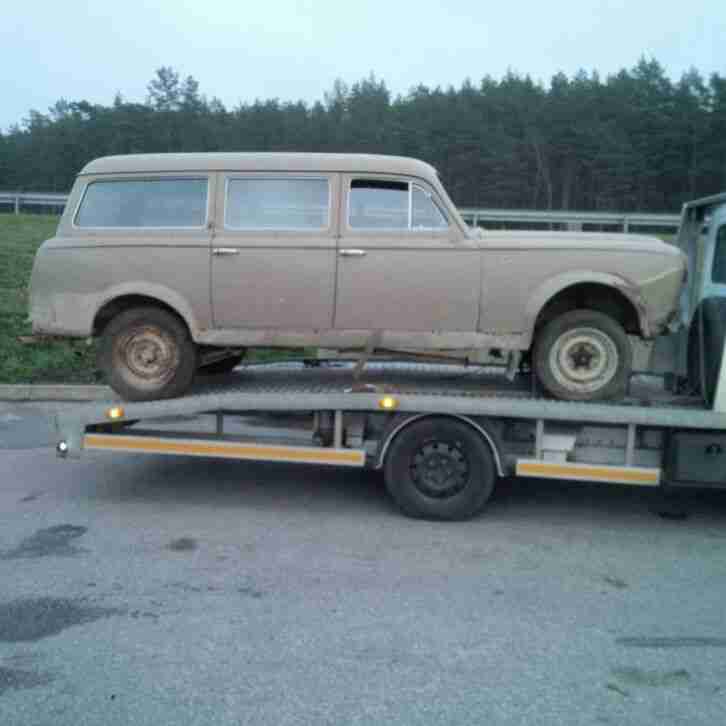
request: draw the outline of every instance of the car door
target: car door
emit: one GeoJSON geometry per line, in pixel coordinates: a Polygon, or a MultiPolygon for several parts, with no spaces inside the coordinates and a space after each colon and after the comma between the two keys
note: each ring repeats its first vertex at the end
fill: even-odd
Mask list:
{"type": "Polygon", "coordinates": [[[218,197],[217,226],[212,244],[211,281],[214,324],[216,329],[253,329],[308,330],[332,327],[335,275],[335,214],[339,184],[335,174],[299,173],[228,173],[221,180],[222,193],[218,197]]]}
{"type": "Polygon", "coordinates": [[[363,175],[346,175],[343,181],[345,195],[338,248],[337,293],[335,324],[336,329],[438,332],[475,331],[477,326],[480,286],[479,250],[475,242],[466,238],[449,218],[434,191],[425,182],[413,179],[363,175]]]}

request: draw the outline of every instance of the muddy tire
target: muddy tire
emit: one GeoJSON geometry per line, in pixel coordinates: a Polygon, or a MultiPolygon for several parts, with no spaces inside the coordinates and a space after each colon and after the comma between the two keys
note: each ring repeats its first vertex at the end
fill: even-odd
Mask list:
{"type": "Polygon", "coordinates": [[[395,437],[386,455],[384,469],[386,487],[401,511],[409,517],[433,520],[465,520],[478,514],[484,507],[493,492],[497,475],[493,454],[489,446],[470,425],[444,417],[431,417],[410,424],[395,437]]]}
{"type": "Polygon", "coordinates": [[[611,317],[600,312],[589,310],[575,310],[561,315],[548,323],[538,334],[534,346],[534,361],[536,374],[541,384],[552,395],[561,400],[580,401],[609,400],[624,397],[632,369],[632,347],[623,326],[611,317]]]}
{"type": "Polygon", "coordinates": [[[191,385],[197,368],[198,355],[196,347],[184,323],[170,312],[154,307],[140,307],[126,310],[112,319],[102,333],[99,351],[99,366],[104,373],[111,388],[124,399],[130,401],[146,401],[182,396],[191,385]]]}

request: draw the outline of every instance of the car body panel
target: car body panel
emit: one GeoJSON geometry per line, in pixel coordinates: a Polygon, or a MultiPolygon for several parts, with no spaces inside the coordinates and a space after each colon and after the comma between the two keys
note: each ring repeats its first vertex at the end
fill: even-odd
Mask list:
{"type": "MultiPolygon", "coordinates": [[[[30,314],[34,331],[42,334],[86,337],[92,335],[94,319],[103,306],[126,295],[144,296],[168,305],[183,318],[194,335],[212,324],[211,306],[209,296],[209,266],[211,233],[206,223],[197,228],[82,228],[75,224],[77,210],[88,186],[104,177],[88,175],[78,177],[55,236],[43,243],[36,254],[30,284],[30,314]]],[[[157,174],[153,176],[208,178],[208,220],[215,191],[214,175],[179,173],[169,175],[157,174]]]]}

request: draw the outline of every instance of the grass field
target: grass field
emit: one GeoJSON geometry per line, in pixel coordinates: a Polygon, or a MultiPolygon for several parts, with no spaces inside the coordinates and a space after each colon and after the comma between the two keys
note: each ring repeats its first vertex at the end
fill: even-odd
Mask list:
{"type": "Polygon", "coordinates": [[[46,239],[53,236],[58,222],[58,216],[1,214],[0,219],[0,383],[33,383],[44,382],[97,383],[102,378],[95,365],[95,347],[87,345],[85,341],[62,341],[29,346],[18,343],[17,336],[32,334],[28,320],[28,285],[34,256],[38,246],[46,239]]]}

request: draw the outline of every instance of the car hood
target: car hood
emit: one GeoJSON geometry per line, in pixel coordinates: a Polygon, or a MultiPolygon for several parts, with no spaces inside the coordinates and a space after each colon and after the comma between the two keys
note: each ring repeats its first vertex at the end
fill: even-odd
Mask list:
{"type": "Polygon", "coordinates": [[[567,250],[648,253],[677,257],[681,256],[680,249],[651,236],[633,234],[613,233],[526,231],[479,230],[471,230],[481,249],[510,249],[515,250],[560,249],[567,250]]]}

